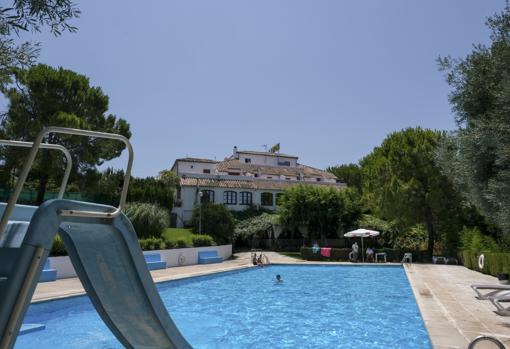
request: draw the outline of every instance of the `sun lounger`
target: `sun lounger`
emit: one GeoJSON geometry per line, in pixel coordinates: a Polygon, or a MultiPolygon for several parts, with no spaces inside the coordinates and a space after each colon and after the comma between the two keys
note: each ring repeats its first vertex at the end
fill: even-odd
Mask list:
{"type": "Polygon", "coordinates": [[[492,284],[493,285],[487,284],[475,284],[471,285],[471,287],[475,292],[477,294],[476,299],[486,300],[492,297],[496,297],[499,294],[505,292],[510,292],[510,285],[492,284]],[[487,293],[483,293],[479,290],[491,290],[487,293]]]}
{"type": "Polygon", "coordinates": [[[500,303],[503,303],[510,302],[510,291],[508,291],[498,296],[490,297],[489,299],[492,303],[497,309],[495,313],[501,316],[510,316],[510,306],[505,306],[500,303]]]}

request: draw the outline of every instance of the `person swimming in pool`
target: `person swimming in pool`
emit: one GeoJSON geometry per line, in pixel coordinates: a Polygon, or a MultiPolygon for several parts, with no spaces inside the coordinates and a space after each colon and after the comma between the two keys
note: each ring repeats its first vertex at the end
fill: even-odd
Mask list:
{"type": "Polygon", "coordinates": [[[276,281],[275,279],[276,284],[279,284],[283,282],[283,280],[281,278],[280,274],[277,274],[276,277],[276,281]]]}

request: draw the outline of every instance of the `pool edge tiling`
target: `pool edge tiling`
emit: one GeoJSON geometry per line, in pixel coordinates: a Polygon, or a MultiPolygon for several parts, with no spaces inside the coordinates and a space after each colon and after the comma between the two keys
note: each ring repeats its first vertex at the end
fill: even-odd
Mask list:
{"type": "Polygon", "coordinates": [[[490,302],[477,300],[469,285],[478,283],[485,284],[493,284],[498,282],[496,278],[473,271],[461,266],[445,265],[414,264],[405,266],[405,270],[430,338],[435,349],[465,349],[471,340],[480,335],[488,335],[496,337],[510,348],[510,319],[496,315],[490,302]]]}

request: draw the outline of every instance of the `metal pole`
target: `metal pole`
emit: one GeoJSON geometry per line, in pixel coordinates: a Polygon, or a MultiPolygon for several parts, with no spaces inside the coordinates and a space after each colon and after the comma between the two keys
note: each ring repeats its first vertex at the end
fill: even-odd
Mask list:
{"type": "Polygon", "coordinates": [[[199,198],[199,234],[202,234],[202,201],[203,193],[201,190],[198,192],[199,198]]]}
{"type": "Polygon", "coordinates": [[[362,249],[361,255],[362,253],[362,262],[364,262],[364,246],[363,241],[364,239],[362,235],[361,239],[362,249]]]}
{"type": "Polygon", "coordinates": [[[199,234],[202,234],[202,226],[201,222],[202,218],[202,205],[200,201],[199,206],[199,234]]]}

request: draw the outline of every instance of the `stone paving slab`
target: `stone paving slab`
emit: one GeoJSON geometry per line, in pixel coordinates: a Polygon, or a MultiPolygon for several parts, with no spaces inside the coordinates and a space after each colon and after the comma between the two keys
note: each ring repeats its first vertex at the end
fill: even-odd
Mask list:
{"type": "MultiPolygon", "coordinates": [[[[471,284],[497,284],[498,282],[496,278],[473,271],[461,266],[445,265],[413,264],[405,267],[412,288],[433,345],[435,349],[448,349],[466,348],[471,340],[480,335],[489,335],[500,339],[506,346],[510,348],[510,318],[498,316],[493,312],[494,308],[490,302],[476,299],[470,287],[471,284]]],[[[495,348],[494,344],[485,348],[495,348]]],[[[477,348],[484,349],[482,345],[477,348]]]]}

